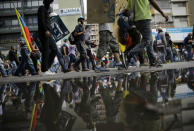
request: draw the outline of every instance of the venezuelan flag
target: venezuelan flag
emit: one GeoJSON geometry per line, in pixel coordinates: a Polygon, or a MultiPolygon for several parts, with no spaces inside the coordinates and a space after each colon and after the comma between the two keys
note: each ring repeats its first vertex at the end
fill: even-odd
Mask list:
{"type": "Polygon", "coordinates": [[[22,32],[23,35],[26,43],[30,52],[31,52],[33,48],[32,45],[30,34],[30,33],[25,23],[17,9],[15,7],[15,11],[20,25],[22,32]]]}

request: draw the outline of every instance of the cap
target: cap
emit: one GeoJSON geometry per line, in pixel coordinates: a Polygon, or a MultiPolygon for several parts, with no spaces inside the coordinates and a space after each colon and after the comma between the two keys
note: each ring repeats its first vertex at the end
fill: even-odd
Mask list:
{"type": "Polygon", "coordinates": [[[78,21],[83,20],[85,20],[83,16],[80,16],[78,19],[78,21]]]}

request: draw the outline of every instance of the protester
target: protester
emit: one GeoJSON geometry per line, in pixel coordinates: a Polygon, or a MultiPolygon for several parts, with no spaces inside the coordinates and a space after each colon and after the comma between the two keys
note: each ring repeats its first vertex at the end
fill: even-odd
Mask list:
{"type": "Polygon", "coordinates": [[[70,58],[68,54],[69,54],[69,47],[68,40],[66,39],[64,39],[64,43],[61,47],[61,53],[62,53],[65,65],[65,68],[70,71],[69,68],[70,58]]]}
{"type": "Polygon", "coordinates": [[[173,56],[172,47],[173,43],[171,39],[171,37],[168,31],[167,33],[166,31],[165,35],[167,43],[167,50],[166,48],[167,54],[167,60],[170,60],[172,63],[174,61],[173,56]]]}
{"type": "Polygon", "coordinates": [[[29,70],[31,74],[32,75],[36,75],[37,73],[32,62],[31,57],[30,59],[30,54],[24,39],[23,37],[21,38],[20,39],[20,44],[19,42],[20,46],[21,50],[20,49],[21,53],[20,51],[21,55],[21,61],[18,67],[17,66],[17,70],[16,70],[14,75],[18,76],[25,75],[26,73],[26,69],[30,69],[29,70]]]}
{"type": "Polygon", "coordinates": [[[90,66],[90,61],[92,64],[92,68],[94,71],[96,66],[95,63],[92,53],[91,49],[93,47],[91,46],[96,46],[93,41],[92,42],[90,37],[91,35],[91,30],[89,26],[86,26],[85,28],[86,30],[85,35],[85,39],[86,47],[87,55],[89,58],[87,60],[87,67],[89,70],[90,66]]]}
{"type": "Polygon", "coordinates": [[[120,70],[122,66],[122,62],[120,60],[119,49],[118,44],[117,44],[115,39],[112,34],[113,30],[112,25],[111,23],[106,23],[102,24],[99,24],[99,47],[97,53],[97,58],[98,58],[96,66],[96,72],[106,71],[110,71],[106,68],[101,67],[101,60],[105,55],[107,52],[109,48],[110,46],[110,48],[113,53],[116,61],[116,63],[117,61],[116,66],[118,66],[120,70]]]}
{"type": "Polygon", "coordinates": [[[186,36],[188,37],[185,37],[183,44],[184,44],[185,48],[187,51],[186,60],[189,60],[187,61],[192,60],[193,55],[192,50],[192,33],[190,33],[186,36]]]}
{"type": "Polygon", "coordinates": [[[34,65],[34,67],[37,73],[40,72],[39,65],[37,65],[41,63],[38,63],[38,62],[40,58],[40,54],[41,55],[39,50],[36,45],[33,39],[34,38],[31,38],[32,42],[33,49],[31,53],[30,58],[31,58],[34,65]]]}
{"type": "Polygon", "coordinates": [[[161,55],[160,55],[162,63],[166,63],[166,58],[167,54],[166,50],[167,46],[167,42],[166,39],[165,34],[160,26],[159,28],[158,26],[157,30],[158,32],[156,36],[156,42],[158,50],[159,51],[161,55]]]}
{"type": "Polygon", "coordinates": [[[60,64],[62,66],[62,70],[64,73],[69,71],[65,66],[63,58],[61,53],[57,46],[55,40],[54,42],[53,38],[50,33],[51,29],[49,15],[50,4],[54,1],[52,0],[43,0],[43,4],[45,5],[39,7],[38,12],[38,31],[41,43],[42,43],[42,62],[41,67],[43,74],[54,74],[51,72],[47,70],[52,66],[55,56],[57,56],[60,64]]]}
{"type": "Polygon", "coordinates": [[[16,46],[11,46],[11,50],[9,52],[8,57],[10,61],[10,63],[12,67],[12,74],[14,74],[16,70],[18,65],[19,65],[19,59],[18,59],[16,46]]]}
{"type": "Polygon", "coordinates": [[[77,60],[77,53],[76,55],[77,50],[75,45],[69,45],[68,51],[68,55],[70,59],[69,66],[70,71],[71,70],[75,70],[73,68],[73,63],[74,65],[77,60]]]}
{"type": "MultiPolygon", "coordinates": [[[[142,35],[143,38],[142,39],[141,43],[136,46],[132,50],[130,55],[133,55],[140,52],[140,51],[146,47],[149,60],[150,66],[155,66],[157,67],[161,65],[156,61],[155,55],[154,57],[153,44],[152,36],[151,21],[152,18],[151,15],[149,3],[159,12],[160,12],[163,17],[168,21],[168,17],[161,9],[155,0],[136,0],[135,3],[135,17],[134,19],[136,28],[137,28],[142,35]]],[[[133,8],[133,0],[128,0],[127,10],[129,11],[130,10],[133,8]]]]}
{"type": "Polygon", "coordinates": [[[4,62],[0,56],[0,72],[3,77],[7,77],[7,73],[4,67],[4,62]]]}
{"type": "Polygon", "coordinates": [[[86,59],[87,55],[85,45],[85,39],[84,32],[85,34],[84,20],[86,20],[82,17],[79,17],[78,20],[78,24],[75,28],[74,32],[77,50],[78,50],[80,54],[80,58],[76,61],[74,65],[74,69],[77,71],[79,71],[79,66],[81,62],[82,65],[82,71],[89,71],[88,67],[87,69],[85,63],[86,63],[86,59]]]}

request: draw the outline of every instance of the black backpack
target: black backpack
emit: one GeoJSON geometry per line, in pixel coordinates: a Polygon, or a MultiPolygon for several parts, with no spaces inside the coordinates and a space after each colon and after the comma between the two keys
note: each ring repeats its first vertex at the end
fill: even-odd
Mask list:
{"type": "Polygon", "coordinates": [[[74,32],[75,31],[71,32],[70,37],[69,35],[68,39],[71,45],[75,45],[75,39],[74,32]]]}

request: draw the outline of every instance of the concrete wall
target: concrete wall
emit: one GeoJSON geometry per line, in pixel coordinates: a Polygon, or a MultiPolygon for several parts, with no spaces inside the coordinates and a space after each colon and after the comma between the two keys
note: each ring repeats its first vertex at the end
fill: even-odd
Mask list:
{"type": "MultiPolygon", "coordinates": [[[[66,25],[70,32],[74,30],[74,29],[77,24],[77,18],[81,16],[81,14],[79,15],[74,15],[64,16],[60,16],[64,23],[66,25]]],[[[81,8],[80,4],[80,0],[58,0],[59,5],[59,9],[75,8],[81,8]]]]}
{"type": "Polygon", "coordinates": [[[182,2],[178,3],[173,3],[172,6],[172,11],[174,16],[179,15],[186,15],[187,14],[186,9],[186,2],[182,2]]]}

